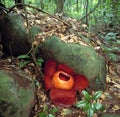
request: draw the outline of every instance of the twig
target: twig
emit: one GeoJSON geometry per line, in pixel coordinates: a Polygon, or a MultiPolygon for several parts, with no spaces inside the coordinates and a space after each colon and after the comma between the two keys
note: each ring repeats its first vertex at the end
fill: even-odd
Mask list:
{"type": "Polygon", "coordinates": [[[0,10],[4,11],[6,14],[9,10],[9,9],[4,7],[0,6],[0,10]]]}
{"type": "Polygon", "coordinates": [[[40,69],[38,65],[35,57],[34,47],[33,43],[32,46],[28,53],[26,55],[30,54],[33,60],[33,61],[37,68],[38,73],[39,71],[40,76],[44,77],[43,76],[43,74],[40,69]]]}
{"type": "Polygon", "coordinates": [[[34,52],[34,49],[33,52],[31,54],[33,60],[35,65],[36,65],[37,69],[37,70],[39,73],[41,77],[43,77],[43,73],[42,73],[40,68],[37,63],[34,52]]]}

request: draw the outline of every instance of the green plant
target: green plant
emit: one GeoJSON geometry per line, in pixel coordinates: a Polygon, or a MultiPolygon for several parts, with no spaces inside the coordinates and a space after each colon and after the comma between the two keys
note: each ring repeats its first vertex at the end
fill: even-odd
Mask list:
{"type": "Polygon", "coordinates": [[[59,110],[55,107],[54,107],[51,109],[49,109],[46,105],[43,111],[39,113],[39,117],[55,117],[54,114],[59,110]]]}
{"type": "MultiPolygon", "coordinates": [[[[19,64],[20,68],[23,68],[27,66],[25,65],[29,65],[27,64],[34,62],[31,56],[29,55],[21,55],[17,57],[17,58],[21,60],[19,64]]],[[[36,63],[40,68],[41,66],[44,61],[42,58],[37,58],[39,59],[35,59],[36,61],[36,63]]]]}
{"type": "Polygon", "coordinates": [[[117,55],[113,53],[109,53],[108,55],[109,59],[115,62],[116,60],[117,62],[117,55]]]}
{"type": "Polygon", "coordinates": [[[42,58],[38,58],[36,61],[37,64],[40,68],[41,66],[44,61],[42,58]]]}
{"type": "Polygon", "coordinates": [[[112,32],[108,32],[110,33],[106,34],[105,39],[107,41],[113,41],[111,40],[115,41],[116,39],[117,33],[112,32]]]}
{"type": "Polygon", "coordinates": [[[82,108],[85,113],[86,111],[87,117],[93,117],[94,113],[98,113],[96,112],[100,111],[104,110],[104,106],[100,103],[99,104],[98,100],[101,96],[102,95],[102,91],[98,91],[92,95],[90,95],[87,91],[83,90],[82,92],[84,96],[84,99],[81,101],[77,102],[75,106],[78,108],[82,108]]]}
{"type": "Polygon", "coordinates": [[[26,55],[21,55],[17,57],[17,58],[21,60],[19,64],[20,68],[23,68],[32,61],[30,61],[30,56],[26,55]]]}
{"type": "Polygon", "coordinates": [[[119,47],[108,47],[104,45],[102,45],[102,49],[105,54],[106,54],[109,59],[110,60],[114,62],[118,60],[117,58],[118,58],[117,54],[115,54],[115,52],[118,53],[120,49],[119,47]]]}

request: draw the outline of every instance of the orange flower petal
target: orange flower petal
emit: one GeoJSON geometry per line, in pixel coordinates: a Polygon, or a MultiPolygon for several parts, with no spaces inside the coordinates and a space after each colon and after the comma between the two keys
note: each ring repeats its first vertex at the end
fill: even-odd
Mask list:
{"type": "Polygon", "coordinates": [[[53,60],[49,59],[51,60],[47,60],[45,64],[44,73],[46,75],[50,75],[48,76],[52,77],[52,75],[56,72],[57,62],[53,60]]]}
{"type": "Polygon", "coordinates": [[[78,90],[82,90],[88,87],[89,83],[86,77],[82,75],[77,74],[73,76],[74,78],[74,85],[73,89],[78,90]]]}
{"type": "Polygon", "coordinates": [[[65,72],[71,75],[75,74],[73,69],[64,64],[59,64],[57,68],[57,70],[60,70],[65,72]]]}
{"type": "Polygon", "coordinates": [[[52,90],[51,88],[50,94],[50,98],[51,100],[54,104],[55,105],[57,106],[68,107],[72,106],[75,102],[76,100],[76,91],[74,90],[65,90],[53,88],[52,90]]]}

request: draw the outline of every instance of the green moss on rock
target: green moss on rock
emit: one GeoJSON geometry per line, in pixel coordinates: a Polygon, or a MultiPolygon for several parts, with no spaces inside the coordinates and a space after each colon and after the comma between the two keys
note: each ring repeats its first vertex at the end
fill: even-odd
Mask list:
{"type": "Polygon", "coordinates": [[[39,45],[39,51],[42,57],[44,57],[46,59],[50,59],[50,58],[54,59],[60,63],[63,63],[74,69],[76,73],[85,75],[88,79],[90,83],[90,88],[98,90],[103,89],[104,89],[106,85],[106,80],[105,82],[106,76],[106,71],[104,58],[96,53],[94,49],[95,48],[89,47],[91,46],[86,46],[78,44],[68,44],[61,41],[58,37],[52,36],[46,39],[44,43],[39,45]]]}
{"type": "Polygon", "coordinates": [[[8,70],[0,70],[0,116],[5,117],[29,117],[32,108],[34,104],[35,97],[34,92],[35,94],[35,89],[34,84],[31,79],[31,78],[27,76],[22,72],[20,70],[16,71],[8,70]]]}

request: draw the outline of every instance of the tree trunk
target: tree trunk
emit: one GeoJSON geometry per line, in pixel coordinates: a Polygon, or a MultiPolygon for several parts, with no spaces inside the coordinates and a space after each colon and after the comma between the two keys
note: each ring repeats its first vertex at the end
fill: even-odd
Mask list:
{"type": "Polygon", "coordinates": [[[63,9],[65,1],[66,0],[56,0],[55,4],[56,2],[56,9],[55,13],[63,13],[63,9]]]}
{"type": "MultiPolygon", "coordinates": [[[[15,0],[15,4],[23,3],[23,0],[15,0]]],[[[23,5],[18,5],[17,8],[19,9],[23,9],[23,5]]]]}
{"type": "Polygon", "coordinates": [[[43,9],[44,9],[44,5],[43,0],[40,0],[40,8],[43,9]]]}
{"type": "MultiPolygon", "coordinates": [[[[88,8],[89,4],[88,6],[89,2],[90,1],[86,0],[86,15],[88,14],[88,8]]],[[[88,21],[89,16],[86,16],[86,23],[88,26],[89,24],[89,19],[88,21]]]]}
{"type": "Polygon", "coordinates": [[[79,12],[79,9],[78,2],[79,4],[78,0],[76,2],[76,11],[79,12]]]}

